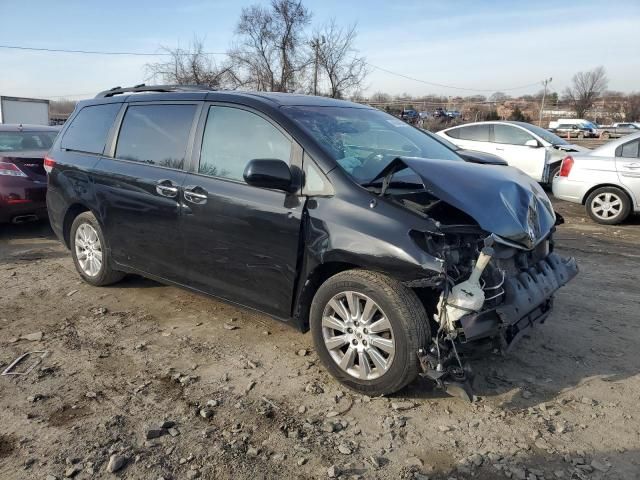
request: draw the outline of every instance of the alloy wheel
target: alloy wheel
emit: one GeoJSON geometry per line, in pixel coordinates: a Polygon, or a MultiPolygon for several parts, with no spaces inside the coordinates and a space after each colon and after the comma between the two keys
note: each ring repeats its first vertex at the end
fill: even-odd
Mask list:
{"type": "Polygon", "coordinates": [[[592,211],[595,216],[603,220],[611,220],[616,217],[621,213],[623,207],[622,200],[619,196],[614,193],[608,192],[604,192],[593,198],[590,206],[592,211]]]}
{"type": "Polygon", "coordinates": [[[97,232],[93,226],[88,223],[82,223],[77,229],[75,235],[75,251],[79,266],[85,274],[91,277],[98,275],[101,269],[103,256],[100,240],[97,232]]]}
{"type": "Polygon", "coordinates": [[[334,296],[325,307],[322,318],[322,332],[325,345],[331,357],[342,370],[351,376],[360,380],[372,380],[380,377],[388,371],[392,364],[394,357],[396,345],[392,327],[388,318],[376,302],[366,295],[351,291],[345,291],[334,296]]]}

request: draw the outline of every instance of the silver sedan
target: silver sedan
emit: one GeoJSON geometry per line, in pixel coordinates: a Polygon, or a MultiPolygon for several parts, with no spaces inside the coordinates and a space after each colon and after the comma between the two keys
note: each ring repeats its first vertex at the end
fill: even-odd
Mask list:
{"type": "Polygon", "coordinates": [[[588,214],[595,222],[612,225],[623,222],[632,211],[640,212],[640,132],[610,142],[588,153],[573,154],[564,158],[559,174],[553,179],[552,189],[555,197],[564,200],[585,205],[588,214]]]}

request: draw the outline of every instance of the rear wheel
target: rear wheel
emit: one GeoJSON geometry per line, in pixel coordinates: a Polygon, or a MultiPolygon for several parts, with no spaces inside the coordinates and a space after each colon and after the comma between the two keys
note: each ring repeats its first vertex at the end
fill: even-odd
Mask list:
{"type": "Polygon", "coordinates": [[[92,212],[83,212],[74,219],[70,232],[70,240],[72,256],[77,270],[84,280],[95,286],[102,286],[114,283],[122,279],[126,274],[115,270],[111,266],[111,260],[101,228],[92,212]]]}
{"type": "Polygon", "coordinates": [[[612,225],[623,222],[627,217],[631,210],[631,202],[625,192],[618,188],[614,187],[603,187],[597,189],[590,194],[586,200],[585,204],[588,215],[595,221],[602,224],[612,225]]]}
{"type": "Polygon", "coordinates": [[[315,347],[320,359],[332,375],[346,386],[361,393],[374,396],[389,394],[399,390],[415,379],[418,373],[417,350],[430,342],[430,331],[426,311],[414,292],[397,281],[378,273],[362,270],[351,270],[337,274],[326,281],[318,290],[311,305],[310,323],[315,347]]]}
{"type": "Polygon", "coordinates": [[[609,139],[610,137],[610,136],[609,132],[604,132],[600,135],[601,137],[601,138],[605,139],[609,139]]]}

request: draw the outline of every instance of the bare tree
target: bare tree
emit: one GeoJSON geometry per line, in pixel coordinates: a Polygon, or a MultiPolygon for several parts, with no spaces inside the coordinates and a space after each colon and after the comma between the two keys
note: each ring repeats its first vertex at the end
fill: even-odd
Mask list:
{"type": "Polygon", "coordinates": [[[210,56],[205,53],[202,39],[195,38],[187,49],[179,48],[171,49],[163,47],[164,52],[168,54],[168,61],[147,64],[146,68],[149,79],[158,80],[170,84],[186,85],[188,84],[203,85],[214,88],[232,88],[238,86],[240,82],[229,62],[218,66],[210,56]]]}
{"type": "Polygon", "coordinates": [[[322,39],[321,43],[316,41],[319,66],[326,75],[330,87],[329,95],[334,98],[342,98],[350,92],[362,89],[364,81],[369,72],[368,66],[364,57],[359,56],[354,44],[357,35],[355,24],[346,28],[339,27],[333,18],[313,36],[317,39],[322,39]]]}
{"type": "Polygon", "coordinates": [[[578,118],[582,118],[588,109],[592,107],[595,101],[607,88],[608,82],[605,69],[601,66],[589,71],[576,73],[573,77],[571,86],[566,88],[564,92],[565,99],[568,100],[573,107],[578,118]]]}
{"type": "Polygon", "coordinates": [[[510,97],[503,92],[497,91],[499,92],[495,92],[489,97],[489,101],[496,103],[500,103],[505,101],[506,100],[510,97]]]}
{"type": "Polygon", "coordinates": [[[375,103],[386,103],[391,101],[391,97],[389,94],[382,92],[376,92],[371,96],[370,100],[375,103]]]}
{"type": "Polygon", "coordinates": [[[243,77],[243,83],[259,90],[288,92],[298,88],[298,76],[308,65],[308,59],[302,47],[304,30],[311,20],[311,13],[302,4],[301,0],[272,0],[269,9],[257,4],[243,9],[236,31],[240,39],[237,45],[229,51],[229,55],[243,77]]]}
{"type": "Polygon", "coordinates": [[[631,122],[640,121],[640,93],[633,93],[628,96],[625,107],[625,120],[631,122]]]}
{"type": "Polygon", "coordinates": [[[49,110],[51,115],[70,115],[73,111],[75,107],[77,102],[73,100],[62,99],[50,101],[50,105],[49,110]]]}

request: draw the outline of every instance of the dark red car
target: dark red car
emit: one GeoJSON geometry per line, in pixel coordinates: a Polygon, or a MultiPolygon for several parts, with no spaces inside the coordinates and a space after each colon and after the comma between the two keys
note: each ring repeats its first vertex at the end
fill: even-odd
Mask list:
{"type": "Polygon", "coordinates": [[[47,152],[51,147],[61,127],[53,127],[38,125],[17,125],[1,124],[0,129],[0,223],[10,222],[17,223],[47,218],[46,205],[46,196],[47,180],[43,162],[47,152]]]}

